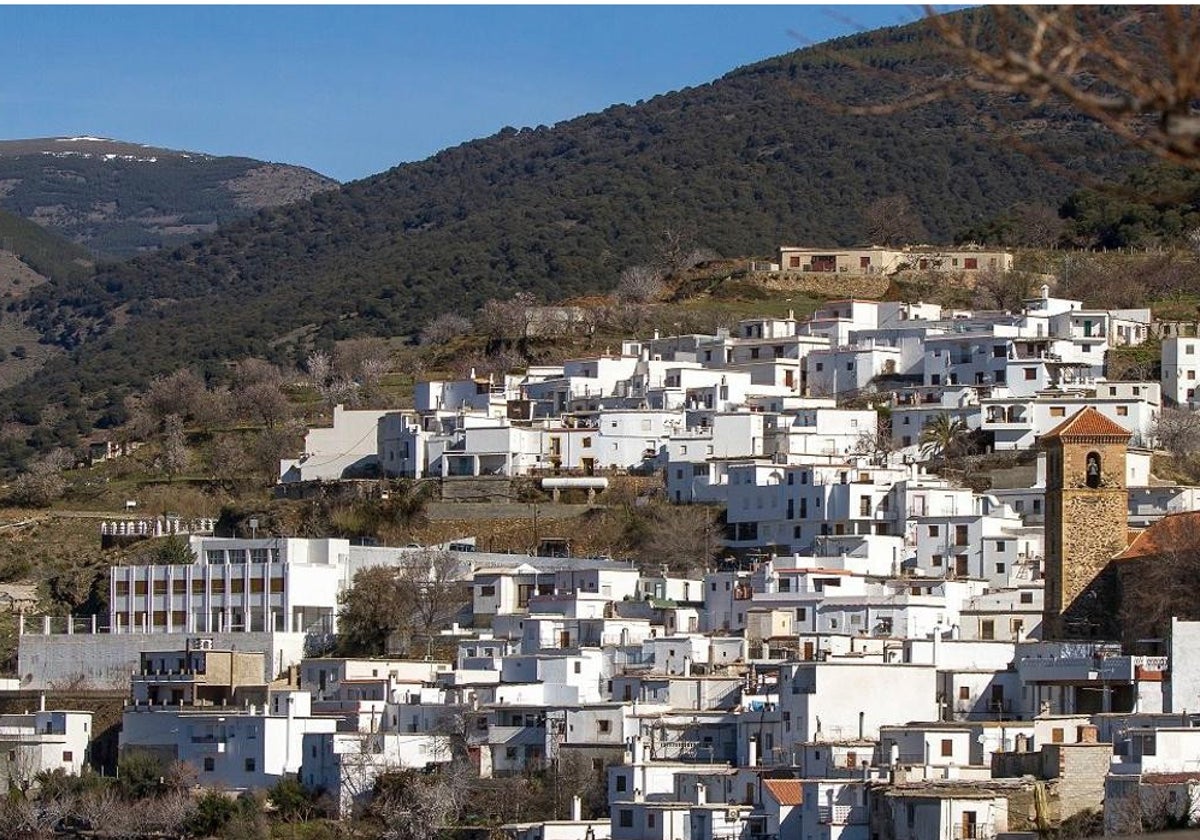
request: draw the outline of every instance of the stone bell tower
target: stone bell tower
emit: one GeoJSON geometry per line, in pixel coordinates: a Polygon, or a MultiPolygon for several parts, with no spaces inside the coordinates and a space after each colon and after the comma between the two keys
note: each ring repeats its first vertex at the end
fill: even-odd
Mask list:
{"type": "Polygon", "coordinates": [[[1127,448],[1131,433],[1092,407],[1082,409],[1039,438],[1047,451],[1045,515],[1045,578],[1043,639],[1115,638],[1117,634],[1117,607],[1107,568],[1111,559],[1128,546],[1126,467],[1127,448]]]}

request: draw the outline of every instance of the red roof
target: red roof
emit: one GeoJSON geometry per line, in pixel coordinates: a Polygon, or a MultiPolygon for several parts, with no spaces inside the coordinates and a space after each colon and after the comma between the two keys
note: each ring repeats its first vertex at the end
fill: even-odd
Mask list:
{"type": "Polygon", "coordinates": [[[802,804],[803,800],[802,780],[782,779],[763,779],[763,785],[772,796],[780,805],[789,806],[797,806],[802,804]]]}
{"type": "Polygon", "coordinates": [[[1122,441],[1128,441],[1132,436],[1131,432],[1105,416],[1092,406],[1088,406],[1077,412],[1041,436],[1042,440],[1057,438],[1094,438],[1099,437],[1118,438],[1122,441]]]}
{"type": "Polygon", "coordinates": [[[1125,550],[1116,556],[1116,560],[1130,560],[1146,557],[1160,556],[1169,552],[1192,551],[1200,544],[1200,510],[1168,514],[1139,533],[1125,550]]]}

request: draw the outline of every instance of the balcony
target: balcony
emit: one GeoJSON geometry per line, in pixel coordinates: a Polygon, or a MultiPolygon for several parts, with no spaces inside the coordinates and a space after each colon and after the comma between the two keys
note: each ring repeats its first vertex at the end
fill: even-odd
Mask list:
{"type": "Polygon", "coordinates": [[[1035,682],[1059,683],[1096,681],[1132,683],[1146,672],[1161,672],[1167,669],[1166,657],[1130,656],[1117,656],[1069,657],[1050,659],[1027,659],[1020,662],[1018,667],[1023,679],[1035,682]]]}
{"type": "Polygon", "coordinates": [[[866,809],[861,806],[825,805],[827,806],[818,806],[818,823],[826,825],[837,824],[841,825],[850,824],[866,824],[866,809]]]}
{"type": "Polygon", "coordinates": [[[225,753],[227,748],[227,739],[210,736],[192,736],[191,742],[195,751],[201,753],[225,753]]]}

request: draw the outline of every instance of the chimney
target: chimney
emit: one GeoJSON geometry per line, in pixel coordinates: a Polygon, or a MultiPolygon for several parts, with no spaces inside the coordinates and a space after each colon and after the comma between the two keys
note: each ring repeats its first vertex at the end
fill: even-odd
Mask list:
{"type": "Polygon", "coordinates": [[[696,784],[696,805],[703,805],[707,804],[707,789],[703,781],[696,784]]]}
{"type": "Polygon", "coordinates": [[[1028,737],[1023,733],[1018,733],[1015,739],[1015,752],[1020,753],[1024,753],[1028,751],[1028,737]]]}
{"type": "Polygon", "coordinates": [[[571,819],[575,822],[580,822],[582,819],[582,801],[580,795],[575,795],[572,797],[571,814],[571,819]]]}
{"type": "Polygon", "coordinates": [[[1092,744],[1098,743],[1098,728],[1094,725],[1080,725],[1077,731],[1077,739],[1079,743],[1092,744]]]}
{"type": "Polygon", "coordinates": [[[754,767],[758,766],[758,741],[754,738],[750,738],[748,744],[747,767],[754,767]]]}

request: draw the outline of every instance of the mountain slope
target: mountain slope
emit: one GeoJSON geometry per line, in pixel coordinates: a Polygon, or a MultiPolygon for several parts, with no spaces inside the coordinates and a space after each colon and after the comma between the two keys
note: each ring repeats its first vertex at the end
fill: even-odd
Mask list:
{"type": "Polygon", "coordinates": [[[0,208],[28,218],[107,257],[125,257],[161,247],[176,245],[215,230],[220,224],[250,215],[258,209],[285,204],[336,186],[336,182],[305,168],[266,163],[246,158],[217,156],[169,150],[95,137],[77,137],[0,141],[0,208]]]}
{"type": "Polygon", "coordinates": [[[889,117],[848,117],[821,110],[806,99],[812,91],[847,102],[899,90],[892,76],[849,71],[829,51],[851,54],[865,66],[913,76],[946,74],[923,24],[871,33],[742,68],[708,85],[656,97],[636,106],[621,105],[548,128],[509,130],[289,206],[261,212],[194,243],[103,269],[87,280],[48,283],[26,301],[25,315],[46,339],[73,351],[26,386],[7,395],[9,410],[31,417],[49,394],[71,394],[82,412],[106,407],[88,395],[103,391],[110,402],[125,386],[188,363],[217,372],[223,360],[256,353],[293,361],[302,350],[273,340],[302,326],[319,341],[364,334],[409,335],[439,311],[470,312],[486,299],[526,289],[547,300],[610,288],[621,268],[651,259],[665,229],[690,231],[696,243],[728,256],[767,255],[780,243],[844,244],[863,239],[862,211],[875,197],[906,194],[936,242],[1019,202],[1056,205],[1079,184],[1071,173],[1103,174],[1135,159],[1094,124],[1048,107],[1028,121],[1011,123],[1024,141],[1055,148],[1056,169],[1024,155],[992,126],[1008,121],[1006,101],[944,102],[889,117]]]}

